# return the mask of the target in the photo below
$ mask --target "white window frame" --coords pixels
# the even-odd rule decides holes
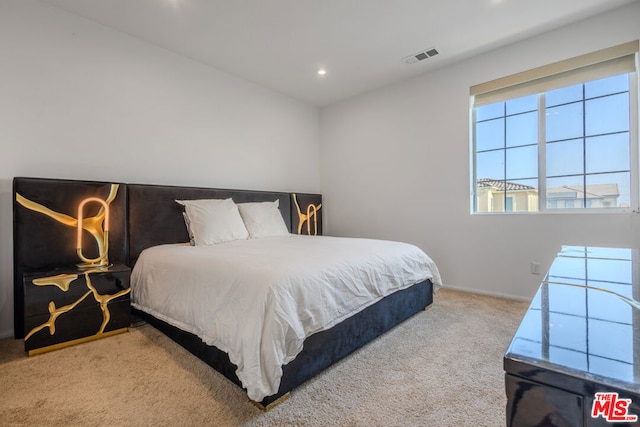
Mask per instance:
[[[631,42],[594,52],[474,86],[470,87],[470,162],[471,166],[470,187],[470,206],[472,214],[511,214],[562,213],[582,214],[589,213],[640,212],[640,156],[638,126],[639,114],[638,54],[640,43],[636,40]],[[629,110],[630,114],[629,129],[630,171],[630,207],[574,208],[547,208],[546,179],[546,142],[543,97],[539,96],[538,113],[542,115],[538,121],[538,211],[523,211],[477,212],[475,121],[475,107],[516,98],[527,95],[543,93],[559,88],[625,73],[629,73]]]

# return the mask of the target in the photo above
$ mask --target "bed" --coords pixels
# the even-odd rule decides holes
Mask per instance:
[[[281,373],[276,374],[279,378],[279,386],[275,392],[269,388],[259,391],[248,389],[249,398],[267,408],[299,385],[324,369],[409,317],[431,305],[434,285],[441,284],[436,266],[431,264],[431,274],[420,279],[410,277],[400,284],[396,283],[384,295],[345,316],[339,317],[326,327],[306,334],[301,351],[291,359],[291,354],[285,354]],[[174,200],[226,199],[230,197],[237,203],[278,201],[283,220],[291,233],[315,234],[315,227],[299,226],[300,214],[306,215],[308,205],[321,206],[320,195],[292,195],[287,193],[222,191],[218,190],[128,184],[130,264],[134,266],[145,249],[161,245],[186,243],[190,239],[183,220],[183,207]],[[226,345],[221,349],[203,342],[202,332],[192,325],[185,325],[183,321],[158,312],[155,307],[149,307],[137,300],[134,278],[138,275],[135,267],[132,279],[132,300],[140,315],[238,385],[246,389],[248,385],[238,378],[238,366],[230,360]],[[313,259],[308,252],[295,257],[290,251],[286,257],[296,258],[293,263],[304,270]],[[232,246],[252,244],[261,241],[250,239],[248,241],[230,242]],[[169,250],[194,250],[191,246],[180,247]],[[274,259],[265,259],[261,263],[272,264]],[[148,218],[154,218],[153,224],[149,223]],[[180,261],[184,264],[190,261]],[[205,341],[210,341],[205,335]]]
[[[345,239],[322,236],[322,199],[319,195],[120,183],[122,197],[113,216],[123,221],[118,230],[118,257],[133,269],[131,298],[134,314],[144,319],[239,386],[247,390],[248,398],[266,410],[288,396],[289,392],[326,368],[398,324],[432,304],[434,288],[440,285],[440,278],[434,262],[415,246],[400,243],[358,239]],[[264,352],[265,338],[260,334],[257,354],[239,359],[237,348],[228,342],[218,340],[222,334],[233,340],[247,333],[247,324],[241,332],[230,332],[229,324],[245,324],[233,318],[210,317],[200,321],[217,324],[217,331],[207,331],[192,319],[184,318],[171,311],[182,304],[210,306],[217,303],[202,296],[180,304],[177,298],[192,294],[192,287],[215,287],[222,295],[232,295],[240,289],[233,286],[221,291],[223,284],[209,284],[215,275],[250,287],[251,298],[244,310],[253,314],[264,311],[269,304],[279,313],[287,306],[294,316],[313,318],[311,322],[297,324],[289,318],[249,325],[256,330],[274,330],[285,337],[284,344],[269,344],[265,347],[279,348],[269,357]],[[236,206],[267,205],[276,206],[280,216],[277,235],[251,235],[206,245],[194,241],[193,227],[189,232],[189,208],[175,200],[189,203],[194,200],[219,201],[230,200]],[[38,232],[38,243],[31,242],[20,230],[34,230],[31,217],[16,215],[14,221],[18,243],[14,242],[14,253],[16,289],[21,286],[22,273],[32,267],[25,264],[23,254],[31,253],[33,246],[40,246],[47,233]],[[97,185],[91,181],[42,180],[16,177],[14,187],[26,192],[47,184],[47,199],[54,200],[60,192],[68,200],[68,191],[90,192]],[[383,271],[356,269],[340,278],[340,273],[355,260],[365,264],[383,265]],[[236,263],[235,271],[247,270],[248,276],[242,279],[230,273],[219,274],[223,263]],[[399,272],[385,269],[380,253],[388,257],[400,259]],[[272,303],[283,279],[289,304]],[[354,277],[356,281],[370,285],[369,296],[365,297],[352,288]],[[197,258],[221,260],[204,262],[210,267],[195,274],[197,262],[192,259],[195,252]],[[291,274],[298,277],[310,293],[297,293]],[[316,309],[313,302],[329,301],[330,315]],[[170,302],[164,308],[152,299],[143,299],[145,294]],[[341,287],[346,289],[346,293],[327,295],[327,289]],[[16,338],[23,336],[20,320],[16,315]],[[241,261],[224,258],[233,251],[240,253]],[[148,281],[149,277],[165,277],[164,285],[155,280]],[[186,267],[182,272],[170,267],[172,260],[174,265]],[[395,255],[405,250],[410,254],[404,259]],[[182,308],[182,315],[193,315],[192,310]],[[270,365],[258,366],[263,359],[269,360]],[[347,246],[346,254],[339,253],[339,248]],[[285,276],[273,272],[285,271],[292,272]],[[330,254],[328,259],[322,258],[319,253]],[[185,276],[196,277],[191,283]],[[160,254],[154,262],[154,252]],[[312,282],[310,272],[316,272]]]

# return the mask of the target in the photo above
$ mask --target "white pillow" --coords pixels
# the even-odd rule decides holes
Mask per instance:
[[[279,208],[279,200],[272,202],[240,203],[238,207],[242,218],[251,238],[257,238],[275,236],[288,235],[289,231],[285,223]]]
[[[237,205],[230,199],[175,200],[176,202],[184,206],[194,240],[196,246],[205,245],[209,245],[248,238],[248,232],[239,213]]]
[[[192,246],[196,245],[195,244],[194,236],[191,227],[189,219],[186,213],[187,212],[183,212],[183,216],[186,228],[188,233],[190,244]]]

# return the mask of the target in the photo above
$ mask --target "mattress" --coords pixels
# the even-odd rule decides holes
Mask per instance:
[[[428,279],[437,287],[442,284],[435,262],[418,247],[405,243],[367,239],[289,235],[234,241],[208,246],[191,246],[187,244],[158,245],[142,252],[133,270],[131,280],[131,299],[134,307],[170,324],[200,337],[206,344],[215,346],[229,355],[229,360],[238,367],[236,373],[251,399],[258,401],[277,392],[282,374],[282,366],[293,360],[302,349],[305,337],[331,327],[392,293]]]

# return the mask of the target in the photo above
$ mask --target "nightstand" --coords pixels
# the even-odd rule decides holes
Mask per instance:
[[[28,272],[23,275],[24,299],[25,349],[30,356],[68,346],[125,332],[130,325],[130,268],[122,264],[116,264],[106,268],[85,269],[63,268],[41,272]]]

